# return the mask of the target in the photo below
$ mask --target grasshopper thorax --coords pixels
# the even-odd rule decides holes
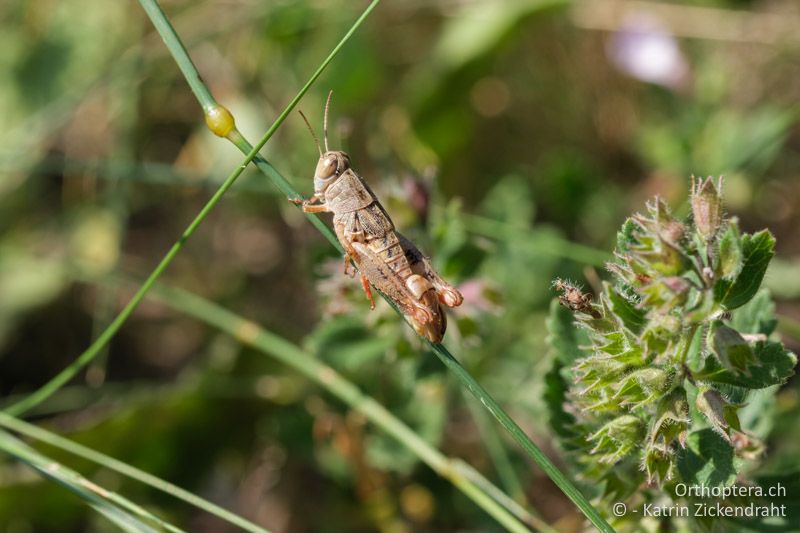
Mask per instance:
[[[333,183],[345,172],[350,168],[350,161],[349,157],[345,152],[339,151],[328,151],[321,155],[316,167],[314,181],[315,193],[319,196],[324,195],[326,189]]]

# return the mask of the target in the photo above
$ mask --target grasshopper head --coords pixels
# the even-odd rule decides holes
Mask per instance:
[[[339,176],[350,168],[350,162],[349,157],[345,152],[337,151],[328,151],[321,155],[316,167],[314,181],[315,193],[319,196],[323,195],[325,191]]]
[[[345,172],[350,168],[350,162],[349,157],[345,152],[328,150],[328,113],[332,95],[330,90],[325,107],[323,126],[325,152],[323,152],[318,139],[305,115],[300,110],[300,113],[308,128],[316,144],[320,154],[320,158],[317,164],[314,177],[315,196],[322,197],[329,186],[333,183]]]

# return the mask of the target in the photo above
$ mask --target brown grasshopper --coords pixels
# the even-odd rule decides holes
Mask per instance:
[[[349,275],[350,261],[354,262],[360,272],[362,286],[374,310],[375,304],[370,284],[391,299],[410,320],[417,333],[435,343],[441,342],[446,328],[446,318],[442,305],[453,307],[462,304],[463,296],[439,276],[429,261],[414,244],[397,232],[389,216],[365,181],[351,168],[349,156],[345,152],[329,150],[327,134],[328,114],[332,91],[326,102],[323,125],[325,153],[305,116],[301,113],[317,145],[320,156],[314,175],[314,195],[307,200],[291,199],[294,203],[302,203],[303,211],[309,213],[332,212],[334,230],[345,251],[344,273]]]

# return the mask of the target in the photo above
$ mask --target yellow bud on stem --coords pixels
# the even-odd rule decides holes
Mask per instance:
[[[235,129],[235,121],[233,116],[228,109],[221,105],[217,105],[205,109],[205,119],[207,127],[217,136],[225,138]]]

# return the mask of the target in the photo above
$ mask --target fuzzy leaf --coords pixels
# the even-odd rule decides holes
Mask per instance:
[[[675,276],[670,277],[666,277],[643,286],[638,291],[642,296],[642,302],[639,306],[644,310],[651,309],[659,312],[657,313],[650,312],[651,316],[656,315],[665,316],[664,313],[684,303],[687,299],[690,293],[691,286],[689,282],[686,278]]]
[[[725,439],[710,428],[689,433],[686,449],[678,451],[677,465],[682,481],[688,484],[701,484],[710,487],[730,485],[735,479],[737,474],[734,459],[733,449]]]
[[[667,480],[672,478],[674,467],[675,451],[678,446],[684,447],[690,422],[688,405],[685,389],[678,387],[659,402],[655,415],[649,429],[645,447],[643,465],[650,483],[655,482],[660,484]]]
[[[715,321],[709,333],[709,345],[723,367],[729,370],[738,371],[746,375],[748,374],[747,369],[754,361],[754,354],[748,343],[739,332],[725,325],[720,321]]]
[[[736,278],[740,272],[742,267],[742,253],[740,241],[741,241],[738,225],[735,220],[732,220],[720,239],[719,243],[718,258],[716,272],[717,277],[727,280],[732,280]]]
[[[678,439],[681,448],[685,445],[686,431],[690,422],[688,402],[686,396],[686,392],[683,388],[679,387],[672,391],[669,395],[662,399],[658,406],[649,431],[647,443],[648,448],[658,448],[663,451],[668,450],[674,440]]]
[[[696,406],[700,413],[702,413],[712,429],[722,436],[729,443],[731,443],[730,431],[733,430],[741,431],[741,426],[736,411],[740,406],[734,405],[727,402],[717,390],[706,388],[699,391],[696,398]]]
[[[646,367],[627,374],[622,380],[611,386],[614,391],[613,399],[617,401],[622,405],[632,408],[643,406],[656,400],[663,395],[671,380],[671,373],[659,367]]]
[[[565,365],[570,365],[576,360],[585,355],[579,346],[588,344],[589,340],[584,331],[574,325],[574,317],[571,311],[559,304],[558,299],[553,299],[550,306],[550,312],[546,322],[548,333],[547,342],[557,359]]]
[[[777,320],[775,317],[775,306],[767,289],[762,289],[748,303],[736,310],[731,320],[731,326],[742,334],[756,334],[771,335],[777,324]]]
[[[630,453],[640,445],[644,428],[641,420],[633,415],[623,415],[612,420],[604,425],[596,432],[588,437],[588,441],[593,442],[594,446],[590,453],[599,456],[598,460],[602,463],[614,464]]]
[[[629,251],[637,242],[635,235],[638,225],[629,217],[624,223],[617,235],[617,244],[616,248],[621,255]]]
[[[641,346],[633,335],[629,333],[621,331],[614,331],[597,337],[594,347],[596,355],[592,356],[594,359],[587,359],[585,365],[582,361],[580,364],[586,366],[592,366],[592,360],[600,361],[603,365],[602,361],[610,361],[627,365],[639,366],[645,363],[645,356]],[[612,367],[615,371],[617,367]]]
[[[562,443],[566,449],[575,449],[576,445],[569,443],[578,437],[578,433],[574,429],[576,420],[574,415],[566,411],[564,407],[567,400],[568,382],[564,378],[562,374],[565,368],[563,364],[559,359],[554,359],[552,368],[545,376],[545,386],[544,399],[548,410],[550,426],[557,435],[563,439]]]
[[[551,369],[545,376],[545,387],[544,398],[548,411],[550,424],[554,431],[563,439],[562,443],[565,449],[572,449],[578,447],[576,440],[579,436],[573,427],[576,421],[575,416],[565,410],[570,378],[570,367],[575,360],[585,355],[579,346],[589,342],[585,332],[574,325],[574,317],[571,311],[559,304],[558,300],[554,299],[551,303],[549,315],[546,322],[548,333],[547,341],[553,360]]]
[[[720,303],[727,309],[731,310],[741,306],[748,302],[757,292],[769,263],[774,254],[775,239],[769,231],[763,230],[754,234],[745,234],[741,239],[742,259],[742,269],[733,281],[722,278],[714,285],[715,300]]]
[[[615,289],[610,287],[606,287],[605,293],[608,297],[610,310],[622,323],[626,327],[633,333],[638,335],[646,323],[645,311],[639,309],[632,303]]]
[[[704,336],[702,330],[698,328],[693,337],[689,340],[690,344],[686,356],[686,363],[694,376],[703,368],[705,360],[709,355],[703,352],[704,346]]]
[[[701,371],[693,373],[695,379],[741,387],[749,389],[759,389],[783,383],[794,374],[794,368],[797,362],[796,356],[784,348],[780,343],[768,341],[759,341],[752,347],[755,363],[747,366],[746,372],[741,372],[734,369],[726,369],[718,362],[716,356],[706,355],[705,364]]]
[[[655,448],[647,448],[645,452],[643,464],[645,472],[646,471],[649,484],[655,482],[660,484],[672,478],[674,467],[674,462],[672,454]]]

